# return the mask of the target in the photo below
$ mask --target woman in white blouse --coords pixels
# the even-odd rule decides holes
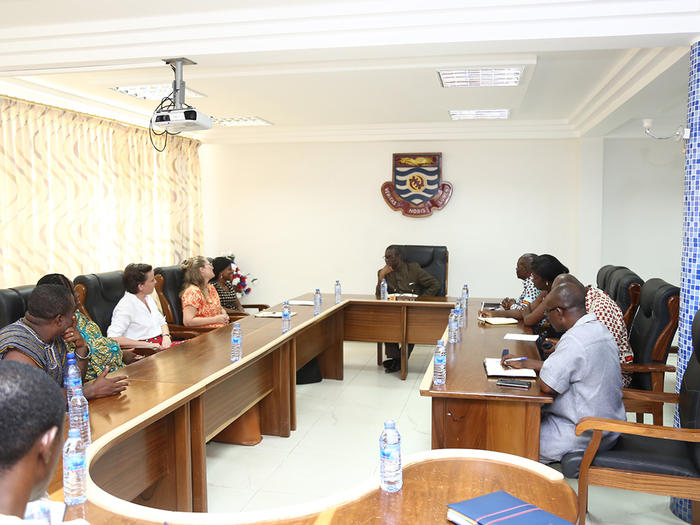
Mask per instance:
[[[155,349],[160,350],[170,347],[172,342],[167,323],[151,296],[156,284],[153,269],[149,264],[128,264],[123,273],[122,278],[126,292],[113,311],[111,323],[107,331],[107,336],[114,339],[122,346],[150,346]]]

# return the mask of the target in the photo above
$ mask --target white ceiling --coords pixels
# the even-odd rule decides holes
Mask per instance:
[[[328,0],[292,0],[200,1],[194,14],[189,0],[107,2],[28,0],[4,0],[0,28],[0,93],[34,100],[144,125],[156,102],[138,100],[109,89],[117,85],[172,82],[172,72],[159,59],[183,55],[198,63],[184,68],[188,86],[208,96],[187,101],[214,117],[258,116],[275,124],[264,128],[218,128],[196,136],[206,142],[528,137],[625,136],[638,133],[640,118],[653,117],[659,123],[684,119],[687,93],[687,49],[700,35],[700,8],[697,1],[518,1],[462,2],[439,0],[431,2],[405,1],[344,2]],[[436,69],[472,65],[525,65],[522,85],[508,88],[441,88]],[[451,122],[448,109],[512,109],[508,122]]]

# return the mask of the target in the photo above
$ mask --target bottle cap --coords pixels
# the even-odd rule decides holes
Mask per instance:
[[[384,421],[384,427],[387,429],[393,429],[396,427],[395,420],[391,419]]]
[[[76,428],[70,428],[68,432],[68,437],[71,438],[80,438],[80,429]]]
[[[76,361],[74,357],[69,357],[67,361],[68,363],[68,365],[76,364]]]
[[[239,322],[235,322],[233,326],[235,327],[233,328],[240,328],[240,326]]]
[[[66,355],[67,359],[74,359],[75,357],[75,353],[73,352],[68,352]]]
[[[320,289],[316,288],[318,289],[315,289],[315,293],[320,293]]]

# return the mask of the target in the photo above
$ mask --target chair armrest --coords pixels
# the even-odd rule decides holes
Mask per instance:
[[[631,363],[629,364],[621,364],[621,368],[622,372],[633,372],[642,373],[647,372],[652,373],[656,372],[660,373],[669,372],[675,372],[676,368],[672,366],[661,363],[647,363],[645,364]]]
[[[606,431],[650,437],[683,441],[700,442],[700,429],[691,429],[667,427],[661,426],[602,418],[587,417],[580,420],[575,429],[576,435],[581,435],[584,431],[595,430]]]
[[[679,400],[679,394],[660,392],[655,392],[644,390],[624,388],[623,391],[623,400],[632,400],[654,402],[668,403],[677,404]]]
[[[678,350],[678,346],[670,346],[669,349],[669,353],[676,353],[677,355],[679,348]]]
[[[186,340],[191,339],[200,335],[201,333],[188,330],[180,330],[171,326],[170,329],[171,338],[181,340]]]
[[[233,322],[245,317],[249,316],[250,315],[244,312],[233,312],[235,313],[230,313],[228,314],[230,323],[231,322]]]
[[[260,311],[270,308],[270,305],[266,304],[242,304],[241,306],[244,308],[257,308],[259,312]]]
[[[198,335],[214,330],[217,327],[189,327],[182,325],[172,323],[168,323],[169,328],[172,335],[185,332],[194,333]]]

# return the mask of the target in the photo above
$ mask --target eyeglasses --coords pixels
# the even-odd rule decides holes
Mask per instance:
[[[383,256],[383,260],[387,261],[390,260],[394,259],[395,256],[393,255],[385,256],[387,255]]]
[[[560,310],[562,313],[567,310],[571,308],[572,307],[568,307],[556,306],[549,309],[544,310],[545,315],[549,315],[550,313],[551,312],[555,310]]]

